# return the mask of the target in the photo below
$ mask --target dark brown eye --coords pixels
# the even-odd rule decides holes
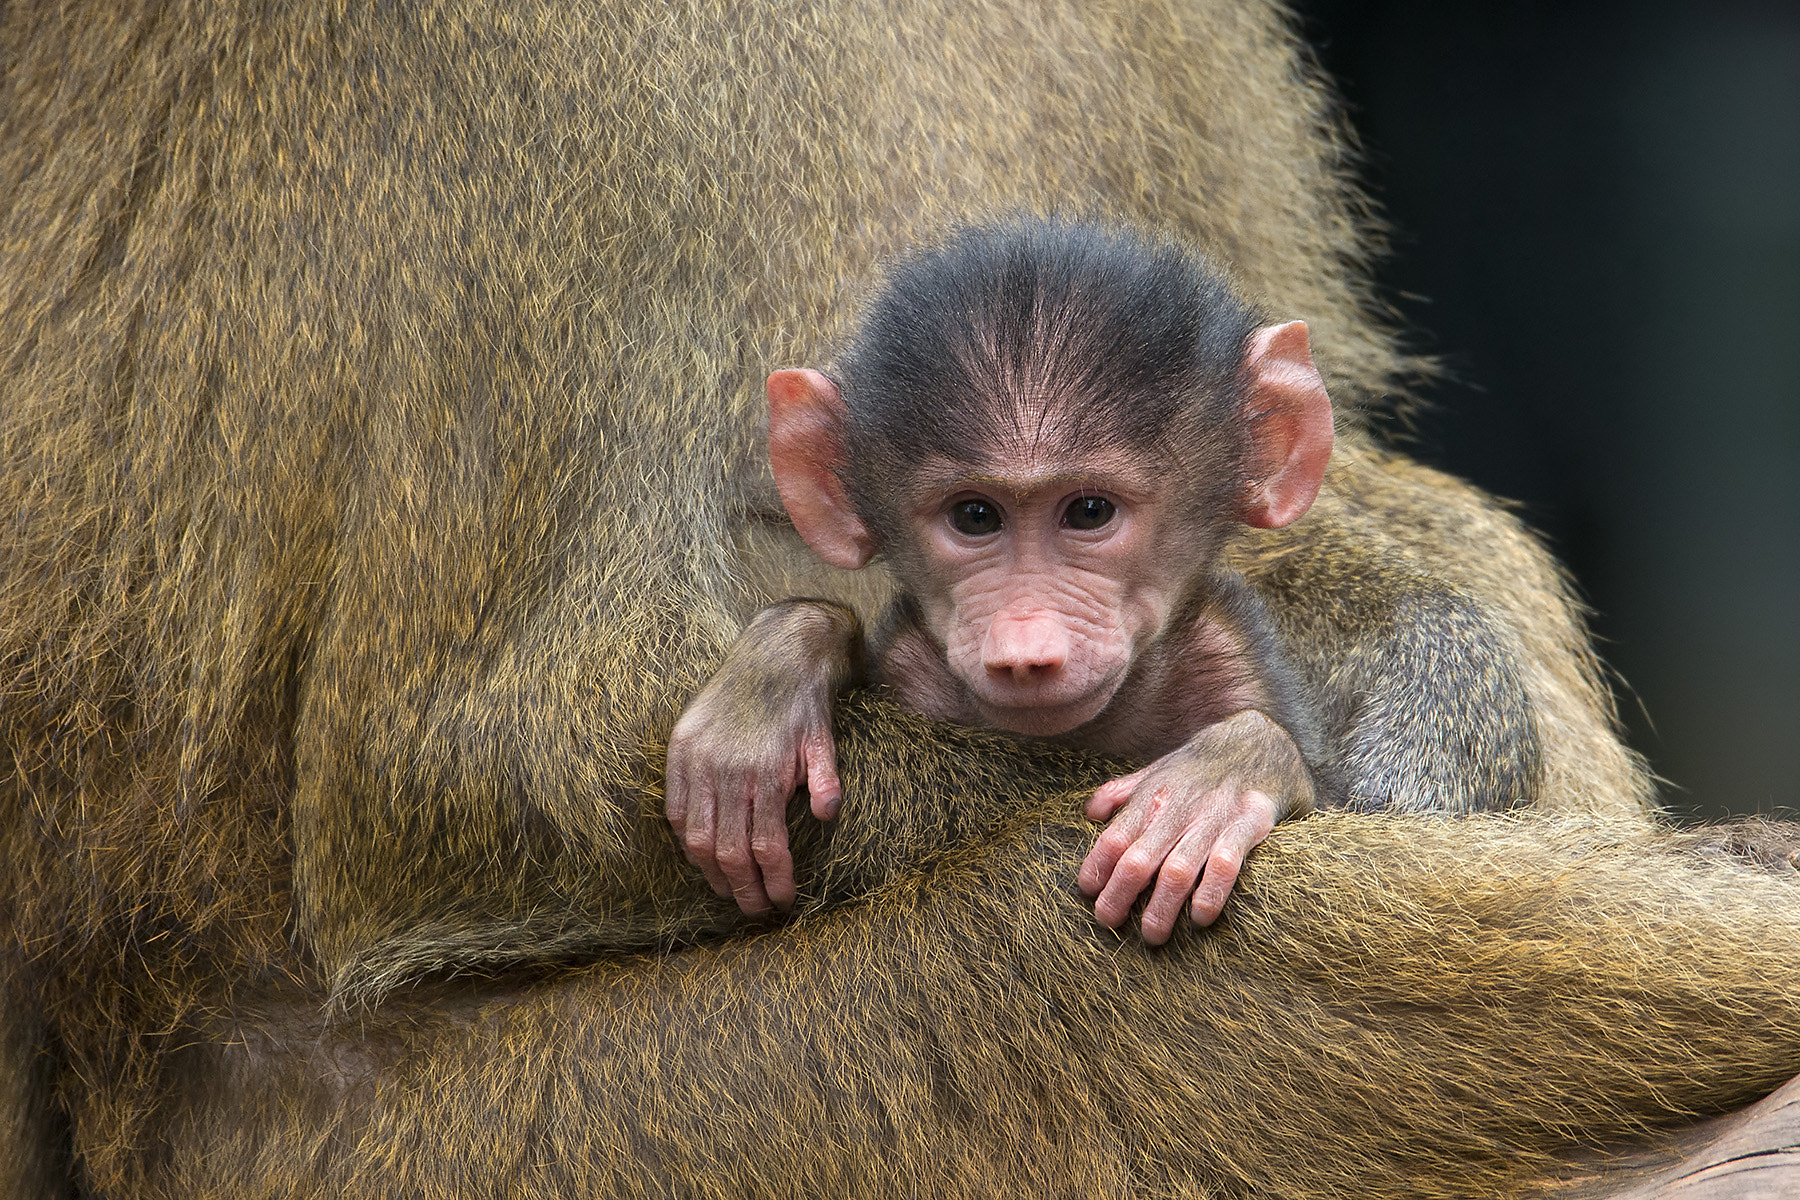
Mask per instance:
[[[1115,514],[1115,506],[1109,501],[1100,497],[1081,497],[1071,502],[1065,511],[1064,520],[1068,527],[1079,530],[1090,530],[1099,528],[1109,523]]]
[[[980,536],[997,532],[1002,526],[1002,516],[998,507],[986,500],[973,499],[960,502],[953,506],[950,513],[951,522],[955,529],[968,536]]]

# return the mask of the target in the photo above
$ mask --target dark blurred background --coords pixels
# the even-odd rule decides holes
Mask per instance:
[[[1629,685],[1618,689],[1631,740],[1666,781],[1663,798],[1676,815],[1700,817],[1800,809],[1800,188],[1800,3],[1573,3],[1418,0],[1301,0],[1303,28],[1343,93],[1366,159],[1363,176],[1393,226],[1392,253],[1379,278],[1423,349],[1442,356],[1454,377],[1435,385],[1408,449],[1423,459],[1516,501],[1578,579],[1606,660]]]

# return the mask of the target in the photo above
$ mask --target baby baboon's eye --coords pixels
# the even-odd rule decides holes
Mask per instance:
[[[1080,497],[1070,503],[1064,513],[1064,522],[1068,527],[1079,530],[1092,530],[1106,525],[1115,515],[1115,506],[1109,501],[1100,497]]]
[[[997,532],[1002,526],[1002,516],[998,507],[989,501],[977,498],[959,502],[952,507],[950,515],[952,525],[959,532],[969,536],[981,536]]]

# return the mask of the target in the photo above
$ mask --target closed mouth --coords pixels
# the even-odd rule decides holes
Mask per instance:
[[[995,727],[1015,732],[1040,736],[1052,736],[1073,730],[1093,719],[1108,706],[1116,689],[1116,680],[1105,680],[1101,685],[1069,699],[1053,699],[1034,703],[1029,700],[1034,690],[1040,695],[1054,695],[1051,689],[1005,688],[1001,696],[993,696],[991,688],[981,688],[976,694],[986,720]]]

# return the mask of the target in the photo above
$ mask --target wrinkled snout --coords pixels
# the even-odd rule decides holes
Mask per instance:
[[[993,618],[982,646],[982,662],[990,677],[1009,677],[1016,685],[1048,684],[1059,676],[1068,660],[1071,646],[1069,631],[1065,622],[1050,614],[1036,613],[1018,615],[1002,613]]]

